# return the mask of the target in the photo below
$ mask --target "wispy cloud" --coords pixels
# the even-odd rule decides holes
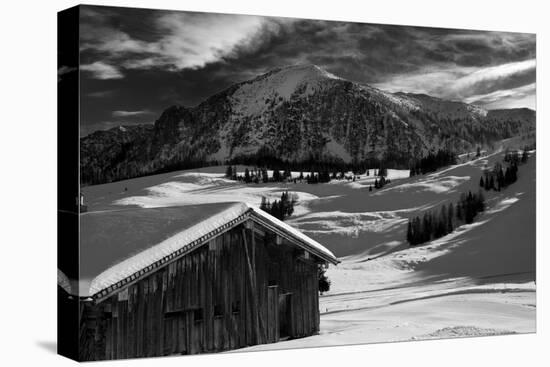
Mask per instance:
[[[83,36],[82,51],[90,51],[99,53],[105,58],[127,69],[144,69],[161,68],[174,71],[201,68],[210,63],[217,62],[233,56],[235,49],[244,49],[255,46],[255,35],[270,22],[270,18],[255,16],[176,12],[159,12],[151,23],[151,33],[159,35],[156,39],[142,40],[131,36],[127,33],[109,24],[105,19],[108,15],[94,11],[85,17]],[[97,78],[107,79],[111,75],[123,76],[120,72],[116,73],[111,69],[107,72],[105,64],[94,65]]]
[[[478,104],[484,105],[484,101],[488,101],[484,97],[497,99],[505,96],[509,100],[515,96],[517,91],[522,91],[521,87],[534,85],[536,66],[535,59],[528,60],[485,67],[462,67],[450,65],[439,69],[432,66],[416,72],[395,75],[383,82],[374,84],[378,88],[395,92],[400,91],[415,93],[425,93],[447,99],[460,100],[467,102],[477,101]],[[533,101],[528,105],[534,105]]]
[[[511,88],[510,84],[517,83],[518,79],[520,84],[525,84],[525,77],[531,81],[535,79],[536,60],[532,59],[519,62],[507,63],[499,65],[481,68],[462,77],[450,84],[450,89],[449,93],[459,98],[465,98],[471,95],[472,91],[476,92],[480,91],[491,92],[503,89]]]
[[[121,71],[116,67],[112,65],[108,64],[101,61],[97,61],[92,63],[83,65],[80,66],[80,69],[87,72],[90,72],[93,77],[97,79],[105,80],[112,79],[119,79],[124,77]]]
[[[149,120],[151,115],[113,115],[114,110],[140,111],[146,108],[152,111],[160,111],[172,104],[193,106],[235,83],[249,79],[277,67],[301,63],[313,63],[342,78],[392,91],[424,93],[437,97],[471,102],[485,106],[534,106],[534,89],[530,93],[528,85],[535,83],[536,36],[532,34],[433,28],[238,15],[84,6],[81,15],[81,54],[83,85],[86,112],[90,124],[113,120],[118,124],[123,120]],[[113,95],[101,93],[103,89],[116,90],[116,98],[99,98]]]
[[[487,94],[471,96],[465,99],[465,102],[482,106],[488,109],[508,108],[527,107],[532,109],[536,109],[536,87],[535,82],[521,87],[511,89],[495,91]]]
[[[113,117],[130,117],[137,116],[148,115],[152,114],[152,112],[148,110],[128,111],[121,110],[117,110],[112,112]]]
[[[110,97],[114,95],[116,91],[112,90],[103,90],[101,91],[92,92],[85,94],[89,97],[97,98]]]

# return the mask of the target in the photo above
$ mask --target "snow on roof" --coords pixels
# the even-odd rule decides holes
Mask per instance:
[[[288,239],[334,265],[338,261],[331,252],[318,243],[290,226],[262,211],[246,204],[233,202],[157,208],[137,208],[109,211],[83,213],[80,218],[80,279],[76,290],[76,282],[67,280],[61,269],[58,273],[58,283],[71,293],[82,297],[103,296],[175,258],[191,251],[204,244],[207,240],[221,231],[244,221],[249,218],[282,232]]]
[[[304,245],[324,259],[331,262],[331,263],[336,264],[339,262],[336,258],[332,252],[316,241],[305,235],[301,232],[280,220],[274,217],[262,210],[254,207],[249,207],[254,214],[262,219],[286,232]]]

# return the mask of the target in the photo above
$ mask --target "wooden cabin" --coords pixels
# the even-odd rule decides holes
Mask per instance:
[[[98,360],[216,352],[313,335],[319,333],[318,267],[339,262],[330,251],[295,229],[262,211],[241,203],[218,203],[201,205],[82,213],[80,217],[80,270],[78,279],[69,279],[60,268],[58,274],[59,310],[79,307],[79,329],[78,360]]]

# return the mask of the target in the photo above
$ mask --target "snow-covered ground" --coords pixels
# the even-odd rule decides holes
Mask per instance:
[[[144,195],[124,197],[115,201],[114,205],[134,205],[146,208],[185,205],[239,201],[244,202],[252,206],[259,206],[263,197],[272,201],[279,198],[287,188],[279,186],[263,186],[238,184],[234,181],[224,178],[222,174],[210,174],[192,172],[174,176],[182,180],[171,181],[148,187]],[[309,193],[300,191],[291,191],[298,201],[295,211],[295,215],[302,215],[308,212],[307,205],[310,200],[319,200],[319,197]]]
[[[520,168],[517,182],[500,192],[485,192],[487,209],[473,224],[461,226],[449,235],[421,246],[410,248],[405,241],[406,224],[409,218],[431,208],[457,201],[461,192],[479,191],[479,178],[486,168],[501,160],[505,147],[516,148],[527,144],[522,141],[510,139],[501,147],[478,158],[469,159],[431,174],[411,177],[403,170],[387,170],[391,181],[384,189],[368,191],[376,178],[373,170],[354,181],[333,181],[329,184],[310,185],[303,183],[244,184],[224,178],[225,167],[212,167],[153,176],[83,188],[89,210],[111,210],[131,206],[152,207],[232,201],[242,201],[258,207],[263,196],[273,200],[286,190],[297,195],[299,203],[288,223],[324,245],[343,261],[338,266],[329,268],[327,273],[332,283],[331,290],[320,298],[321,334],[316,336],[249,348],[255,350],[358,343],[531,332],[535,332],[535,177],[536,153]],[[237,171],[244,172],[242,165]]]
[[[320,334],[311,337],[249,347],[240,350],[266,350],[373,343],[417,340],[438,338],[482,336],[534,332],[536,325],[535,291],[521,289],[475,291],[440,296],[436,296],[386,305],[363,308],[321,315]],[[377,294],[371,296],[376,300]]]

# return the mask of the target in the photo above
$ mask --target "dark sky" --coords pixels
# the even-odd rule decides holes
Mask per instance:
[[[276,67],[306,63],[315,64],[338,76],[386,90],[425,93],[438,97],[474,103],[487,108],[535,107],[535,34],[529,34],[428,28],[268,17],[85,6],[81,12],[81,134],[85,135],[95,130],[140,123],[153,123],[164,109],[175,104],[192,106],[234,83],[254,77]],[[60,69],[60,76],[72,70],[69,66]]]

